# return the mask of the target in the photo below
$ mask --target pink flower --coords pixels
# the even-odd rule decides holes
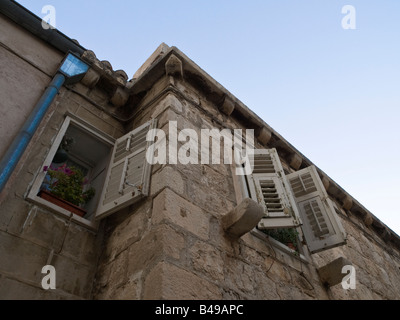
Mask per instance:
[[[48,166],[44,166],[43,171],[46,172],[47,172],[48,168]]]

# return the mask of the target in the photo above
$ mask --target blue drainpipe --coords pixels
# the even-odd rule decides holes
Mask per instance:
[[[39,125],[62,85],[67,81],[71,83],[79,81],[85,74],[89,67],[78,58],[71,53],[69,53],[63,62],[61,66],[42,96],[35,106],[33,110],[16,137],[3,157],[0,163],[0,192],[2,191],[12,173]]]

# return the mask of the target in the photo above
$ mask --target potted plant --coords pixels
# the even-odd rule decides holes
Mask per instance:
[[[47,173],[42,189],[39,193],[39,196],[78,215],[82,216],[87,212],[81,207],[96,195],[94,187],[84,188],[88,184],[88,180],[84,176],[81,170],[75,167],[69,167],[65,164],[58,167],[44,167],[44,171]]]
[[[281,228],[279,229],[262,230],[264,233],[279,241],[287,246],[291,249],[297,251],[298,251],[298,245],[297,240],[299,235],[296,229],[294,228]]]

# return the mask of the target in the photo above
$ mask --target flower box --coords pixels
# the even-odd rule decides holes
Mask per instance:
[[[41,190],[38,195],[42,198],[56,205],[82,217],[86,214],[86,210],[83,209],[61,198],[60,198],[45,190]]]

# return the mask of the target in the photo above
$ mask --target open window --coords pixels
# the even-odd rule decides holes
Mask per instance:
[[[342,245],[346,243],[346,235],[329,197],[314,165],[290,174],[285,175],[276,149],[255,149],[253,154],[247,155],[253,169],[252,173],[241,177],[233,177],[239,201],[246,197],[250,197],[264,207],[265,214],[256,228],[274,239],[288,246],[288,242],[295,244],[297,238],[297,248],[304,238],[311,253],[315,253],[323,250]],[[244,166],[243,164],[235,164],[235,166]],[[235,157],[241,158],[240,154]],[[242,159],[241,163],[246,161]]]
[[[155,127],[155,120],[148,122],[119,139],[114,140],[94,127],[77,119],[67,116],[32,186],[28,195],[28,199],[53,211],[69,217],[73,213],[73,217],[84,224],[90,225],[90,221],[104,217],[136,201],[147,194],[150,171],[149,164],[144,160],[147,146],[146,135],[149,129]]]
[[[298,253],[302,253],[301,246],[302,236],[299,228],[301,221],[295,201],[292,195],[288,181],[286,179],[279,157],[275,149],[253,149],[254,153],[247,153],[246,157],[242,158],[238,148],[235,148],[235,158],[240,160],[234,163],[234,172],[238,173],[251,171],[251,173],[244,175],[234,175],[233,179],[235,187],[236,197],[239,202],[249,197],[261,204],[264,209],[264,216],[258,224],[257,229],[276,241],[276,245],[282,244],[291,250]],[[252,170],[243,170],[246,166]]]

